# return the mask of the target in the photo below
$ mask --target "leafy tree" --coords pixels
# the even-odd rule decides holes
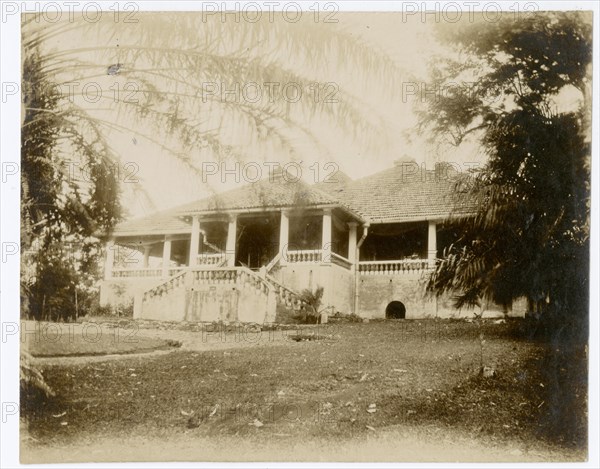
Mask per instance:
[[[343,30],[304,18],[296,24],[270,20],[269,15],[254,23],[221,20],[219,16],[162,13],[138,15],[134,22],[123,23],[108,15],[92,25],[83,18],[47,23],[41,14],[23,16],[22,208],[23,294],[34,317],[45,315],[52,296],[65,296],[54,306],[70,317],[77,293],[93,293],[102,243],[122,215],[119,200],[120,190],[140,190],[138,185],[119,184],[117,168],[122,160],[109,144],[111,136],[124,132],[161,149],[177,164],[198,176],[203,161],[242,160],[274,144],[294,156],[307,140],[319,147],[319,140],[306,122],[331,122],[368,146],[381,140],[382,119],[375,118],[360,99],[338,88],[333,104],[324,99],[331,87],[325,72],[331,57],[336,57],[336,66],[365,70],[364,81],[374,79],[390,87],[394,80],[394,65],[389,59]],[[246,84],[255,84],[263,90],[260,99],[231,100],[219,90],[239,90]],[[290,93],[301,91],[294,107],[281,89],[291,83]],[[85,178],[71,169],[86,167]]]
[[[487,155],[487,163],[480,169],[457,181],[457,215],[453,220],[460,233],[458,240],[446,249],[429,281],[428,289],[436,294],[455,293],[457,306],[475,306],[483,299],[507,305],[519,297],[527,298],[530,310],[562,327],[585,325],[587,316],[589,249],[591,110],[589,95],[592,49],[591,16],[584,13],[555,13],[533,13],[517,18],[506,14],[496,23],[478,21],[462,29],[442,30],[439,36],[454,46],[455,58],[438,61],[433,74],[433,86],[440,90],[421,112],[421,128],[431,130],[433,138],[444,138],[455,146],[474,138]],[[466,203],[471,215],[462,216]]]
[[[98,244],[119,219],[118,182],[114,176],[109,147],[100,140],[85,139],[85,132],[78,133],[66,117],[68,113],[60,107],[60,95],[48,80],[43,70],[43,61],[36,51],[25,57],[23,65],[24,100],[25,104],[22,129],[22,162],[21,244],[24,253],[22,257],[22,295],[28,315],[38,319],[64,319],[75,316],[79,307],[78,302],[89,303],[101,251]],[[87,181],[81,181],[71,177],[65,154],[82,162],[89,168]]]

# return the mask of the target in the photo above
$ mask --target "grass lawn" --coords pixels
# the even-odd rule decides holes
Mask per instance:
[[[40,445],[69,444],[82,439],[144,437],[168,438],[182,436],[236,438],[281,437],[293,440],[305,438],[337,438],[348,440],[399,425],[445,429],[490,442],[512,441],[524,447],[548,447],[583,452],[586,447],[586,424],[587,360],[584,346],[555,347],[526,340],[519,331],[519,320],[498,324],[486,321],[482,329],[486,343],[481,344],[479,325],[460,321],[393,321],[320,326],[320,340],[288,340],[279,345],[261,346],[273,337],[264,332],[253,347],[226,350],[197,352],[176,351],[166,355],[147,357],[131,357],[99,363],[41,366],[48,384],[58,393],[55,398],[21,402],[31,440]],[[482,363],[496,370],[494,376],[485,378],[478,373]],[[268,334],[284,334],[278,330]]]
[[[140,353],[167,349],[179,345],[174,341],[166,341],[161,339],[141,336],[135,327],[128,330],[121,327],[110,329],[94,324],[50,323],[40,323],[32,321],[24,321],[22,337],[22,347],[35,357],[69,357],[97,355]]]

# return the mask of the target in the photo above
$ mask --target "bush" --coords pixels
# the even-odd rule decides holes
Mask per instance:
[[[117,305],[116,310],[116,315],[119,317],[129,318],[133,318],[133,313],[134,307],[133,300],[125,304],[121,304]]]
[[[305,307],[304,314],[295,316],[294,318],[306,324],[318,324],[320,321],[320,315],[321,311],[319,310],[324,292],[324,288],[320,286],[316,288],[314,292],[308,289],[303,290],[300,294],[300,298]]]
[[[363,323],[363,318],[358,315],[359,314],[353,313],[343,313],[338,311],[334,315],[329,318],[331,322],[340,322],[359,323]]]
[[[112,306],[110,305],[101,305],[97,304],[90,310],[90,314],[88,315],[95,317],[110,317],[115,316],[115,312]]]
[[[93,306],[91,310],[89,310],[89,316],[96,317],[108,317],[112,318],[116,317],[121,318],[133,318],[133,307],[134,309],[133,301],[125,303],[120,303],[116,305],[103,305],[97,304]]]
[[[27,305],[29,306],[28,317],[38,320],[63,321],[75,319],[76,313],[76,292],[77,280],[72,269],[64,264],[48,262],[47,264],[41,266],[37,276],[27,283],[27,288],[24,292],[24,296],[28,297]]]

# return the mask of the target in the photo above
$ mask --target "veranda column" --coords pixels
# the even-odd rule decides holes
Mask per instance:
[[[348,259],[352,264],[354,269],[356,260],[357,235],[357,230],[358,222],[348,222],[349,232],[348,255]]]
[[[115,244],[114,239],[111,238],[106,245],[106,249],[105,272],[105,279],[108,279],[112,278],[112,272],[114,264],[115,252]]]
[[[325,262],[331,262],[331,254],[332,232],[332,213],[331,209],[324,209],[323,215],[322,228],[322,260]]]
[[[144,246],[143,261],[143,268],[148,268],[149,266],[149,258],[151,250],[151,245],[146,245]]]
[[[289,214],[285,211],[281,211],[280,230],[279,245],[280,263],[287,263],[287,249],[289,242]]]
[[[162,278],[169,278],[169,272],[171,253],[171,239],[167,236],[165,236],[163,247],[162,273]]]
[[[429,221],[428,230],[428,264],[431,269],[435,266],[435,262],[437,255],[437,229],[435,221]]]
[[[198,216],[194,216],[192,219],[192,227],[190,245],[188,266],[192,267],[193,266],[197,265],[197,260],[199,247],[200,235],[200,222]]]
[[[231,267],[235,267],[236,248],[237,226],[237,214],[235,214],[230,216],[229,220],[226,247],[227,265]]]

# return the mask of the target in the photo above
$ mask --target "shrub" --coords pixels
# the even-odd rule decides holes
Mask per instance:
[[[363,322],[363,318],[358,315],[359,314],[353,313],[343,313],[338,311],[332,316],[329,319],[336,322],[340,322],[359,323]]]
[[[300,298],[305,307],[304,311],[304,315],[295,316],[295,318],[309,324],[316,324],[320,322],[320,308],[324,291],[324,288],[319,286],[315,290],[314,292],[308,289],[303,290],[300,294]]]

